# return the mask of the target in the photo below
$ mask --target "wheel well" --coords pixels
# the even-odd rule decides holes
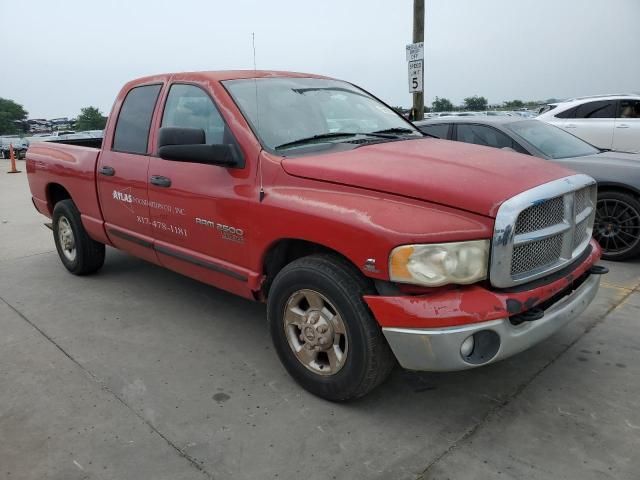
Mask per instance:
[[[632,188],[625,185],[613,184],[598,184],[598,194],[605,192],[616,192],[621,193],[628,194],[636,198],[640,197],[640,192]]]
[[[340,253],[323,245],[303,240],[295,239],[281,239],[270,247],[264,258],[263,271],[265,274],[265,280],[262,287],[262,296],[267,297],[272,283],[277,274],[288,264],[297,259],[307,256],[320,253],[336,255],[353,266],[357,272],[361,272],[350,260]]]
[[[60,201],[68,199],[72,199],[69,193],[61,184],[52,183],[47,186],[46,194],[49,207],[51,213],[56,204]]]

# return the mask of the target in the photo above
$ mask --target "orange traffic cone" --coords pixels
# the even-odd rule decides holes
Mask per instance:
[[[11,145],[10,143],[10,155],[11,169],[6,173],[20,173],[20,172],[16,167],[15,156],[12,143]]]

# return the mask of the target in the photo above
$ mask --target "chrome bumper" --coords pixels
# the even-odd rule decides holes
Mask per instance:
[[[586,309],[597,293],[600,282],[600,275],[591,275],[580,287],[547,309],[541,319],[514,325],[507,318],[453,327],[426,329],[400,328],[383,328],[383,332],[399,363],[406,369],[430,371],[453,371],[467,369],[489,364],[511,356],[527,349],[548,337],[577,317]],[[469,357],[463,357],[461,353],[461,345],[470,335],[478,334],[473,354]],[[486,355],[481,354],[484,348]]]

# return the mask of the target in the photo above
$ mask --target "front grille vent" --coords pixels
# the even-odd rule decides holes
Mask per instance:
[[[506,287],[527,282],[559,269],[572,261],[582,253],[587,246],[592,233],[597,193],[595,183],[590,177],[580,174],[546,184],[523,193],[504,203],[498,211],[492,247],[491,280],[495,286]]]

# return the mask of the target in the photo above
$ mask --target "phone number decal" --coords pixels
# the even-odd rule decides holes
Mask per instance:
[[[142,216],[137,216],[137,221],[142,224],[149,225],[155,229],[166,232],[187,238],[188,234],[187,229],[167,223],[155,220],[151,220],[150,218]]]

